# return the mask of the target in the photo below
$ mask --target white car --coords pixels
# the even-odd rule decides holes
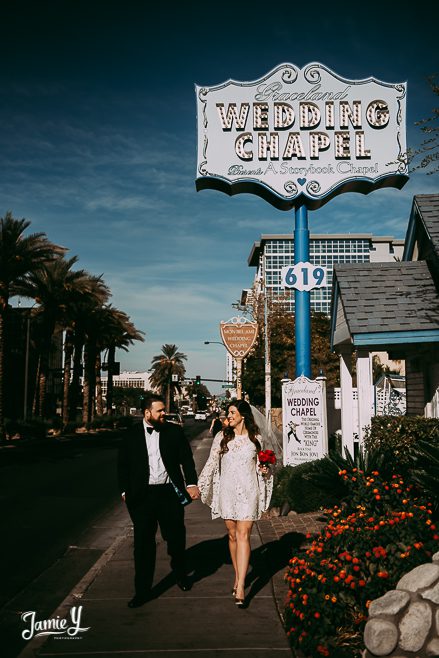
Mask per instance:
[[[198,411],[195,415],[194,420],[197,421],[206,421],[207,419],[207,413],[204,411]]]

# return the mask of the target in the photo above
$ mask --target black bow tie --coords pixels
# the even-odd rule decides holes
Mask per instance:
[[[152,427],[147,426],[148,427],[146,427],[148,434],[152,434],[154,430],[154,428]]]

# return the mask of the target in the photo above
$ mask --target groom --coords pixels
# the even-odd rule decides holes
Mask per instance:
[[[159,395],[151,394],[144,400],[143,409],[144,417],[141,425],[135,428],[124,438],[119,454],[118,472],[121,496],[126,503],[134,529],[135,596],[127,604],[132,609],[140,606],[150,599],[156,559],[156,534],[158,525],[167,544],[173,570],[180,590],[187,591],[191,587],[186,575],[185,557],[186,533],[184,522],[184,505],[199,497],[196,471],[191,449],[182,429],[177,425],[165,421],[165,403]]]

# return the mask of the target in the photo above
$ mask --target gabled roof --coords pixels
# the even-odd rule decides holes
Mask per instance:
[[[439,194],[427,194],[425,195],[415,195],[407,231],[406,240],[406,244],[403,257],[404,260],[411,260],[413,256],[414,246],[418,235],[417,224],[420,224],[435,253],[439,257]]]
[[[439,342],[439,297],[426,261],[414,262],[371,263],[336,265],[334,269],[331,342],[334,346],[346,341],[358,346],[375,345],[389,345],[397,343],[430,342]]]

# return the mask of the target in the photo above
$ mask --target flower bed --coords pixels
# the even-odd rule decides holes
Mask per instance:
[[[350,491],[347,504],[326,511],[328,522],[306,552],[292,558],[286,578],[289,585],[285,614],[285,624],[291,646],[307,656],[359,656],[362,645],[362,633],[370,601],[381,596],[395,585],[404,573],[427,560],[437,548],[439,537],[432,516],[430,504],[419,497],[412,486],[396,475],[387,481],[375,470],[370,476],[354,468],[338,472]]]

